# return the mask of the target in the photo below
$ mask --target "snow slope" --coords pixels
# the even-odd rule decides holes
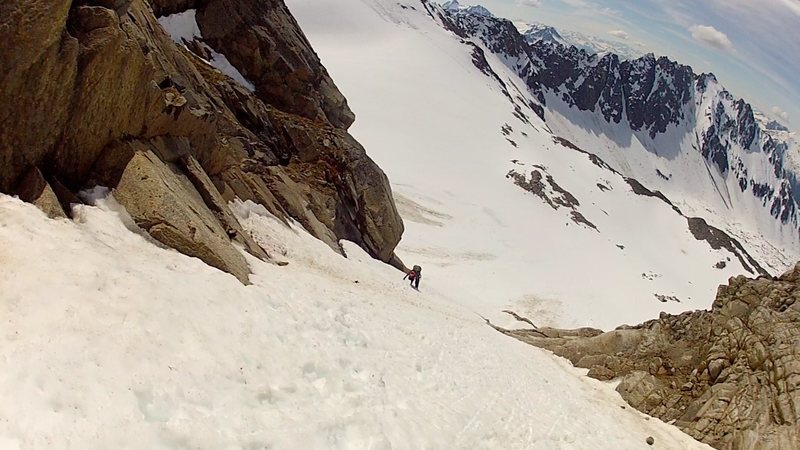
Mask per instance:
[[[284,225],[258,206],[238,203],[233,209],[260,243],[290,264],[284,268],[249,258],[254,273],[251,287],[194,259],[157,246],[129,227],[112,198],[97,200],[97,206],[75,206],[76,221],[48,219],[32,205],[0,195],[0,375],[0,449],[62,448],[89,449],[119,448],[298,449],[469,448],[547,449],[646,448],[645,437],[654,435],[657,448],[706,448],[670,426],[625,407],[611,386],[585,377],[560,359],[495,332],[478,317],[453,303],[449,287],[458,280],[423,280],[421,293],[402,284],[396,271],[367,257],[357,246],[343,242],[350,258],[344,259],[304,232]]]
[[[510,308],[542,325],[611,327],[648,320],[662,311],[678,313],[688,309],[708,308],[719,285],[732,275],[746,273],[738,260],[725,250],[712,250],[706,242],[696,240],[687,228],[686,220],[660,199],[637,195],[620,175],[595,164],[586,155],[559,144],[530,107],[531,100],[522,81],[510,67],[526,65],[524,61],[501,60],[476,40],[467,44],[438,24],[438,18],[417,1],[400,4],[387,0],[289,0],[288,5],[359,118],[351,130],[390,178],[407,230],[397,252],[407,264],[422,264],[427,280],[453,280],[450,294],[462,306],[498,321],[502,310]],[[554,209],[546,201],[514,184],[514,175],[530,182],[533,170],[552,177],[556,184],[575,198],[581,205]],[[475,46],[482,50],[491,69],[488,75],[475,68]],[[581,213],[597,230],[571,220],[573,211]],[[552,196],[556,190],[549,184],[545,190]],[[663,303],[657,299],[672,298],[679,300]]]

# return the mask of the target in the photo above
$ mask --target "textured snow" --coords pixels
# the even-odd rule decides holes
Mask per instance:
[[[196,9],[190,9],[183,12],[161,17],[157,20],[175,42],[185,45],[195,39],[202,41],[203,37],[196,20]],[[241,74],[239,70],[235,68],[223,54],[219,53],[204,43],[203,44],[209,52],[211,59],[207,61],[212,66],[224,74],[232,78],[252,92],[255,90],[255,86]]]
[[[33,206],[4,195],[0,197],[0,316],[4,320],[0,341],[0,446],[4,449],[57,448],[239,449],[248,448],[314,449],[409,448],[621,448],[644,448],[644,439],[651,434],[662,448],[705,448],[672,427],[627,408],[611,386],[587,378],[558,358],[495,332],[478,317],[448,300],[450,280],[423,281],[421,293],[408,288],[397,271],[372,260],[353,244],[343,242],[349,256],[346,260],[296,227],[289,228],[256,205],[237,203],[233,208],[256,239],[289,266],[280,267],[250,258],[253,285],[247,286],[193,258],[157,246],[127,228],[112,198],[95,197],[97,206],[75,206],[75,221],[48,219]]]

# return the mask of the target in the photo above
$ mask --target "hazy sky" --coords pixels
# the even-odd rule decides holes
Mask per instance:
[[[800,130],[800,0],[460,0],[463,5],[482,4],[496,15],[513,20],[535,21],[612,40],[620,41],[644,51],[666,56],[693,67],[696,73],[711,72],[736,96],[744,98],[758,109],[788,125],[795,130]]]

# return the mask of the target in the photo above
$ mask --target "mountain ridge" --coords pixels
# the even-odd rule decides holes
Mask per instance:
[[[559,30],[555,27],[540,23],[526,23],[517,24],[518,29],[528,42],[532,44],[541,41],[557,43],[566,47],[573,46],[579,49],[585,50],[589,53],[601,56],[612,53],[617,55],[620,59],[625,60],[635,59],[642,56],[643,52],[635,49],[629,45],[604,39],[578,32],[565,30]]]
[[[786,242],[788,248],[796,248],[800,238],[800,218],[795,168],[787,162],[788,145],[776,139],[756,121],[754,109],[744,100],[735,98],[721,86],[713,74],[695,74],[691,67],[651,54],[625,62],[613,54],[599,56],[574,47],[543,40],[525,46],[519,43],[525,39],[507,19],[473,15],[463,9],[443,12],[462,38],[471,39],[498,54],[521,77],[540,104],[551,116],[556,109],[570,116],[583,111],[586,118],[597,117],[606,123],[591,132],[627,146],[614,135],[629,133],[632,140],[656,158],[639,157],[641,167],[651,164],[662,168],[646,174],[641,170],[625,173],[660,189],[670,190],[669,168],[675,158],[692,160],[691,150],[698,152],[704,158],[691,164],[708,164],[708,174],[703,177],[704,201],[718,204],[717,209],[736,221],[734,210],[740,211],[739,217],[756,216],[753,227],[771,235],[772,240]],[[571,133],[580,121],[566,119],[562,123],[572,122],[562,132]],[[775,232],[772,221],[777,222],[781,230]],[[686,188],[672,185],[674,193]]]

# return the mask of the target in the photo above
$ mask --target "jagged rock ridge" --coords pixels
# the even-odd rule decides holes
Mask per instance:
[[[339,238],[353,240],[377,258],[401,266],[392,253],[404,229],[385,176],[346,130],[355,118],[282,0],[151,0],[29,1],[13,0],[0,6],[0,36],[5,44],[0,50],[0,121],[0,191],[44,203],[54,216],[53,197],[67,213],[79,190],[101,184],[110,187],[135,220],[156,239],[247,281],[248,265],[232,244],[234,240],[258,257],[269,258],[239,227],[226,205],[235,197],[259,203],[280,218],[293,218],[336,250]],[[166,33],[156,18],[193,9],[205,42],[177,44]],[[210,66],[203,48],[222,53],[255,87],[254,93]]]

